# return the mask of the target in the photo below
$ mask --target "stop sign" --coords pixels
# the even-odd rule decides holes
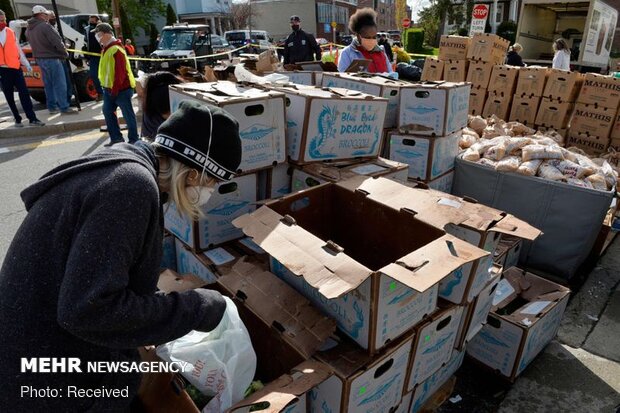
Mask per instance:
[[[476,19],[486,19],[488,15],[488,5],[478,4],[473,8],[472,17]]]
[[[409,18],[404,18],[403,17],[402,24],[404,28],[408,28],[410,26],[411,22]]]

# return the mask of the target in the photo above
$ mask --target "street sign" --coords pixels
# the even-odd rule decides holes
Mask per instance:
[[[114,17],[113,20],[113,26],[117,27],[120,26],[120,19],[118,17]]]
[[[410,26],[411,22],[409,18],[404,18],[403,17],[402,24],[404,28],[408,28]]]
[[[331,27],[335,28],[333,29],[337,28],[337,22],[333,21],[331,23]]]
[[[324,32],[326,33],[330,33],[331,31],[331,29],[330,24],[326,23],[324,25]]]
[[[489,13],[489,5],[485,4],[475,4],[472,13],[472,19],[469,34],[471,35],[477,33],[484,33],[487,20]]]

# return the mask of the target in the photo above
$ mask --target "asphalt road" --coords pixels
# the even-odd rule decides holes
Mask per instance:
[[[26,214],[24,206],[19,195],[21,191],[41,177],[46,172],[60,164],[92,152],[101,147],[108,139],[107,135],[98,131],[76,132],[42,138],[30,138],[0,139],[0,262],[3,262],[7,250],[14,235]]]

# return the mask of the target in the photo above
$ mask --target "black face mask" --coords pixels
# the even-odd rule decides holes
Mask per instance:
[[[97,25],[97,23],[89,23],[89,27],[93,28],[94,29]]]
[[[298,31],[300,28],[300,26],[296,24],[295,25],[291,25],[292,30],[294,31]]]

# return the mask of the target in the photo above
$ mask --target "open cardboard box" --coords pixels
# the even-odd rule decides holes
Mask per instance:
[[[408,331],[436,308],[438,282],[468,263],[474,263],[489,253],[444,232],[443,227],[449,223],[459,224],[469,218],[463,214],[453,213],[446,215],[438,214],[432,209],[433,200],[429,200],[425,210],[416,210],[418,191],[388,179],[359,177],[333,184],[325,184],[270,202],[255,212],[236,219],[234,224],[272,256],[272,271],[305,295],[318,307],[336,319],[339,328],[364,348],[373,353]]]
[[[182,100],[192,100],[220,107],[231,114],[239,123],[239,130],[242,146],[242,159],[238,169],[242,172],[248,172],[277,164],[285,161],[286,157],[285,136],[285,96],[280,93],[242,84],[224,81],[209,83],[185,83],[170,86],[169,91],[171,112],[175,111]],[[200,129],[203,125],[191,125]]]
[[[193,274],[208,283],[214,283],[220,275],[222,271],[234,264],[239,259],[240,254],[228,243],[223,246],[214,248],[204,252],[194,252],[182,243],[180,240],[176,239],[175,242],[177,267],[176,271],[182,274]]]
[[[492,309],[486,324],[482,329],[467,345],[467,354],[509,380],[513,381],[556,335],[571,291],[567,288],[514,267],[504,271],[504,278],[497,287]]]
[[[378,158],[373,160],[363,162],[359,161],[345,162],[341,164],[337,163],[318,163],[308,164],[294,169],[292,175],[292,191],[298,191],[329,182],[338,182],[356,176],[368,176],[377,177],[379,176],[401,182],[405,182],[407,178],[409,165],[389,159]]]
[[[304,164],[317,161],[375,157],[379,154],[381,147],[382,135],[388,103],[387,99],[369,95],[356,91],[339,88],[320,88],[298,85],[263,85],[267,88],[284,93],[286,97],[286,141],[288,160],[293,163]]]
[[[324,73],[320,86],[325,87],[335,87],[358,91],[367,94],[388,99],[388,104],[385,117],[384,128],[396,128],[398,115],[400,91],[404,88],[410,88],[415,86],[412,83],[400,80],[393,79],[382,76],[365,73]]]

